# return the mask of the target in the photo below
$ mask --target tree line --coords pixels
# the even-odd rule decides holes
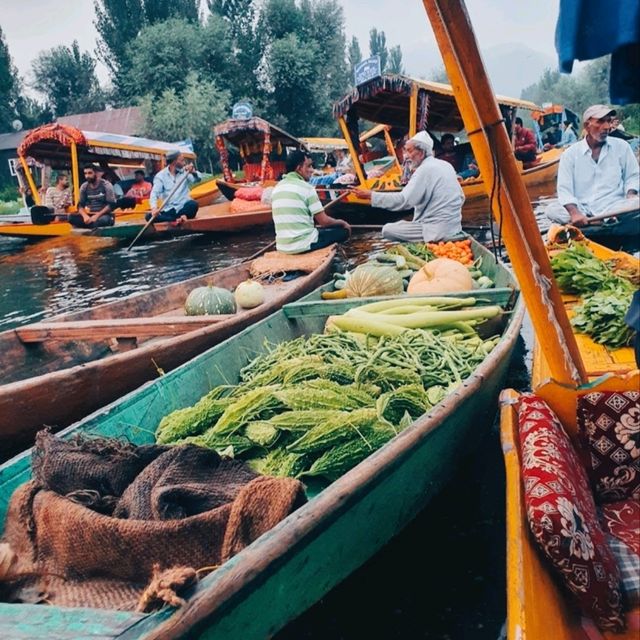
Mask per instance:
[[[25,80],[18,75],[0,28],[0,132],[12,131],[12,122],[18,118],[26,129],[65,115],[133,105],[141,105],[145,125],[141,134],[165,140],[193,139],[197,151],[205,161],[216,157],[210,127],[229,116],[231,105],[245,99],[253,105],[254,113],[299,136],[332,135],[337,132],[330,106],[353,85],[351,69],[363,57],[357,37],[347,44],[343,8],[338,0],[206,0],[206,4],[196,0],[94,0],[94,24],[99,36],[95,52],[80,51],[77,41],[40,52],[31,64],[32,88],[41,96],[40,100],[29,97]],[[370,33],[369,55],[379,55],[383,71],[403,73],[401,46],[388,47],[384,31],[373,28]],[[110,77],[108,87],[100,86],[95,71],[97,59],[107,67]]]
[[[546,102],[563,105],[573,111],[581,118],[582,114],[587,107],[594,104],[609,104],[609,90],[610,56],[606,56],[587,63],[578,73],[569,75],[547,68],[537,82],[522,90],[521,97],[539,104]],[[636,135],[640,134],[640,105],[632,104],[621,107],[616,107],[621,122],[627,131]]]

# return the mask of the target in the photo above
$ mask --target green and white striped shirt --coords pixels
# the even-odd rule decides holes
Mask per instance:
[[[310,250],[310,245],[318,240],[318,232],[314,224],[314,217],[317,213],[321,212],[323,208],[314,187],[307,182],[296,172],[292,172],[285,175],[275,187],[272,193],[272,212],[276,235],[276,247],[278,251],[291,254],[302,253]]]

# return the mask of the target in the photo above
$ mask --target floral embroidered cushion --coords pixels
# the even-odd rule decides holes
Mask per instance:
[[[640,502],[633,500],[626,500],[613,503],[608,503],[601,506],[601,520],[604,530],[625,543],[640,557]]]
[[[593,392],[580,396],[578,400],[578,423],[580,443],[588,461],[587,468],[598,502],[613,502],[630,498],[640,500],[640,392],[634,391],[625,392]]]
[[[564,584],[575,595],[582,610],[603,630],[619,631],[624,628],[619,572],[614,558],[606,542],[605,535],[599,523],[596,508],[585,471],[560,422],[545,402],[536,396],[527,395],[522,398],[519,409],[519,430],[525,503],[529,525],[538,545],[560,575]]]

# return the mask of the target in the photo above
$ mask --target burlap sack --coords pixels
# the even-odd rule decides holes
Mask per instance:
[[[314,271],[324,262],[334,249],[332,244],[331,246],[301,254],[287,254],[276,251],[268,252],[253,261],[250,267],[250,273],[253,278],[277,275],[293,271],[300,271],[306,273],[310,273]]]
[[[113,516],[100,513],[75,500],[83,477],[77,470],[69,471],[74,483],[62,477],[60,467],[50,455],[57,446],[47,436],[39,439],[45,450],[40,453],[39,472],[35,479],[17,489],[11,499],[3,538],[5,559],[0,577],[0,597],[7,602],[45,602],[61,606],[78,606],[129,610],[179,601],[175,589],[190,585],[198,569],[220,565],[305,502],[302,484],[295,479],[258,476],[241,463],[219,458],[215,453],[191,446],[167,448],[148,464],[117,501]],[[140,459],[130,456],[136,451],[114,447],[110,452],[116,459],[116,476],[123,475],[124,459],[140,464]],[[95,470],[86,472],[102,507],[117,478],[102,495]],[[41,478],[48,487],[53,484],[70,488],[70,498],[41,487]],[[90,446],[80,443],[75,449],[86,454]],[[55,472],[50,477],[42,472],[46,467]],[[84,466],[88,458],[84,455],[79,457]],[[109,448],[103,441],[97,448]],[[151,580],[152,585],[140,599]]]

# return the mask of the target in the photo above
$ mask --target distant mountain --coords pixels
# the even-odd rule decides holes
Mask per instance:
[[[510,43],[492,46],[481,52],[494,89],[499,94],[514,97],[519,97],[523,89],[537,81],[546,67],[556,68],[558,62],[553,57],[535,50],[525,45],[516,43]],[[432,79],[434,70],[442,66],[442,60],[438,51],[433,45],[414,43],[403,47],[403,61],[408,74],[427,79]]]

